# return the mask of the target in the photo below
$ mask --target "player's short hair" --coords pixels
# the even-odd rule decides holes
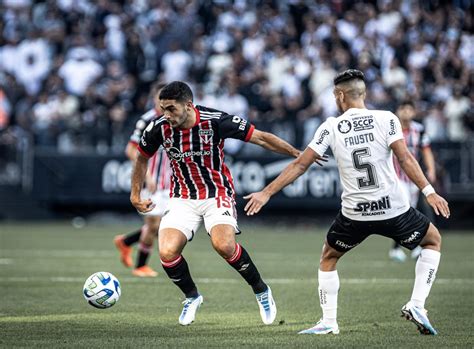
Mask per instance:
[[[185,83],[181,81],[174,81],[162,87],[159,97],[160,100],[175,100],[181,103],[189,101],[193,102],[193,94],[189,86]]]
[[[360,80],[364,82],[365,82],[365,77],[363,72],[359,70],[355,69],[348,69],[338,74],[334,79],[334,84],[335,86],[339,84],[353,80]]]

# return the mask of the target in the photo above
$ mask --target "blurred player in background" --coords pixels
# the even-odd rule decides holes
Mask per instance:
[[[224,161],[224,139],[231,138],[253,143],[275,152],[296,157],[301,153],[289,144],[272,134],[256,130],[254,126],[241,117],[198,105],[193,105],[193,94],[188,85],[177,80],[165,86],[160,92],[160,105],[164,113],[163,117],[155,121],[145,129],[138,148],[140,152],[133,171],[131,201],[138,211],[145,213],[153,209],[153,201],[144,200],[140,193],[148,161],[160,147],[164,148],[170,158],[172,171],[171,197],[168,210],[163,218],[159,234],[159,249],[162,265],[169,278],[184,294],[186,298],[179,320],[180,325],[189,325],[194,321],[196,312],[204,300],[193,280],[187,263],[182,254],[184,248],[193,238],[203,219],[213,247],[245,280],[251,287],[256,297],[262,320],[267,325],[273,323],[277,311],[270,287],[262,279],[254,263],[244,247],[237,243],[234,235],[240,233],[237,224],[233,179]]]
[[[397,108],[397,115],[400,120],[405,141],[409,150],[418,162],[422,156],[425,167],[427,178],[431,184],[436,182],[436,171],[434,157],[430,145],[429,136],[425,133],[424,126],[420,123],[413,120],[416,115],[415,107],[411,101],[405,101]],[[416,208],[418,203],[420,190],[410,179],[402,169],[397,159],[394,156],[394,162],[395,170],[403,188],[409,197],[409,202],[411,207]],[[402,262],[406,260],[406,256],[401,245],[394,241],[394,245],[389,252],[389,257],[396,261]],[[412,251],[411,256],[413,259],[417,259],[422,249],[419,245]]]
[[[350,69],[338,74],[334,80],[334,94],[338,108],[342,114],[338,118],[331,117],[321,124],[307,148],[298,158],[288,165],[278,177],[260,192],[245,196],[249,201],[244,209],[249,216],[258,213],[273,195],[305,173],[311,164],[331,147],[338,166],[343,192],[341,196],[342,208],[328,232],[321,256],[318,275],[320,304],[324,315],[314,327],[300,332],[304,334],[339,334],[337,319],[337,302],[340,280],[335,266],[341,257],[372,234],[379,234],[395,240],[406,248],[413,249],[419,245],[423,248],[415,267],[415,281],[411,299],[402,309],[402,316],[415,323],[422,334],[438,334],[429,321],[424,306],[435,278],[440,259],[441,239],[440,233],[427,217],[409,205],[408,198],[404,193],[394,168],[392,152],[396,156],[404,172],[420,188],[437,215],[442,214],[446,219],[450,215],[447,202],[437,194],[424,175],[418,163],[405,144],[400,122],[392,112],[381,110],[367,110],[365,106],[366,88],[364,75],[361,71]]]
[[[117,248],[120,252],[121,261],[127,267],[132,267],[131,246],[139,242],[139,246],[135,268],[132,272],[133,275],[141,277],[155,277],[159,274],[151,268],[147,264],[154,240],[157,238],[160,222],[169,200],[170,178],[171,171],[168,158],[163,151],[158,151],[150,159],[146,175],[145,183],[145,187],[141,194],[144,199],[150,199],[156,204],[155,208],[144,217],[145,224],[138,230],[125,235],[119,235],[115,237],[114,242]],[[143,114],[137,122],[136,127],[125,150],[126,156],[134,163],[138,154],[137,147],[144,129],[151,121],[155,120],[163,114],[159,105],[159,93],[164,84],[158,83],[152,86],[151,95],[154,104],[154,108]]]

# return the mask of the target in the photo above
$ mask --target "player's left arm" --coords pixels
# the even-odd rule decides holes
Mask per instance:
[[[306,172],[310,165],[314,163],[318,159],[322,157],[309,147],[305,151],[300,154],[298,158],[292,161],[282,172],[277,178],[265,187],[262,191],[249,194],[243,198],[249,200],[244,209],[247,213],[247,215],[253,215],[259,212],[264,205],[268,202],[271,197],[283,188],[294,181],[299,177]]]
[[[266,132],[254,129],[252,134],[249,140],[249,142],[260,146],[271,151],[282,154],[291,156],[297,158],[302,152],[291,145],[282,139],[271,133]],[[321,166],[323,165],[318,161],[327,161],[327,159],[316,154],[314,161]]]
[[[437,194],[423,173],[419,164],[411,153],[407,147],[405,142],[402,138],[391,143],[390,146],[398,160],[401,167],[407,175],[418,187],[426,197],[428,202],[437,215],[442,214],[445,218],[449,218],[450,212],[447,201],[442,197]]]
[[[436,177],[436,170],[434,156],[432,150],[430,146],[426,146],[422,148],[422,155],[424,164],[426,168],[426,171],[428,179],[431,183],[435,183],[437,178]]]

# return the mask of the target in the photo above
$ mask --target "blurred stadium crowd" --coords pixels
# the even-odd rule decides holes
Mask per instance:
[[[332,92],[332,80],[336,73],[349,67],[365,71],[369,89],[367,98],[369,107],[395,110],[398,101],[412,99],[433,141],[464,141],[474,129],[473,100],[474,43],[472,9],[470,0],[442,1],[303,1],[294,0],[278,1],[236,0],[232,1],[90,0],[4,0],[1,6],[0,35],[0,131],[4,135],[33,135],[35,144],[55,147],[63,153],[92,149],[99,152],[122,151],[137,117],[151,106],[147,97],[153,81],[185,80],[192,85],[196,94],[196,104],[202,104],[246,117],[255,122],[290,123],[310,129],[305,138],[311,137],[314,129],[323,119],[337,114]]]

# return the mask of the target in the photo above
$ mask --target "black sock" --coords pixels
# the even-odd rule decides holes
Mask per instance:
[[[135,243],[139,241],[141,233],[141,229],[134,232],[130,233],[126,235],[123,241],[125,245],[130,246]]]
[[[396,249],[401,247],[402,246],[395,241],[393,245],[393,249]]]
[[[161,260],[163,268],[168,276],[174,284],[180,288],[187,298],[196,298],[199,294],[192,278],[186,261],[182,255],[180,256],[170,261],[165,261]]]
[[[255,294],[257,294],[266,291],[268,287],[263,281],[255,265],[251,259],[247,252],[240,244],[236,244],[236,250],[233,256],[229,259],[227,261],[247,282],[252,288]]]
[[[137,256],[136,268],[139,268],[147,264],[148,259],[150,254],[150,249],[151,251],[152,246],[148,246],[142,243],[140,243],[140,245]]]

